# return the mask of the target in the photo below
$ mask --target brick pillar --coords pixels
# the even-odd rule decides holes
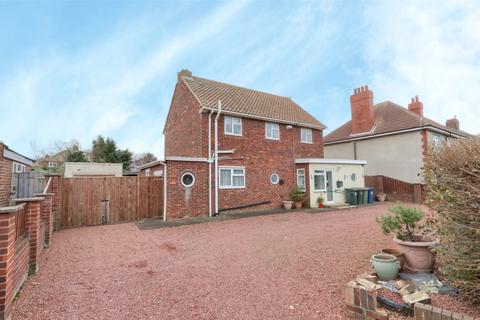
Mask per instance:
[[[0,320],[8,319],[13,298],[14,285],[12,276],[13,272],[14,255],[16,234],[16,224],[15,226],[17,212],[24,210],[24,205],[17,205],[19,206],[5,207],[0,207]]]
[[[29,273],[33,274],[37,272],[39,268],[39,264],[38,263],[41,250],[43,246],[40,242],[40,233],[41,211],[42,202],[44,201],[44,197],[36,197],[30,198],[15,199],[15,203],[25,203],[25,208],[26,218],[25,225],[26,231],[29,237],[30,254],[29,263]]]
[[[53,208],[52,203],[53,205],[53,199],[54,193],[43,193],[34,195],[38,197],[43,197],[44,199],[41,206],[41,220],[45,222],[45,234],[44,238],[45,240],[44,247],[48,247],[51,243],[51,241],[53,230],[53,214],[52,212]]]
[[[54,194],[52,201],[52,210],[54,230],[59,230],[61,227],[61,211],[62,197],[63,177],[58,174],[51,174],[45,176],[47,180],[51,178],[51,182],[47,192]]]

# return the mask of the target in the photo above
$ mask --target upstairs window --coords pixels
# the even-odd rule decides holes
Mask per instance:
[[[241,136],[242,134],[242,119],[237,117],[228,116],[224,116],[224,133],[228,135],[234,135]]]
[[[12,166],[12,172],[15,173],[21,173],[27,171],[24,169],[26,169],[25,165],[18,163],[14,162]]]
[[[56,162],[48,162],[48,168],[54,168],[58,167],[58,163]]]
[[[280,140],[280,133],[279,124],[275,123],[271,123],[267,122],[265,126],[266,136],[267,139],[278,140]]]
[[[440,135],[434,134],[432,139],[433,143],[434,148],[435,147],[439,147],[441,144],[441,139]]]
[[[304,143],[313,143],[312,130],[313,129],[307,128],[301,128],[301,142]]]

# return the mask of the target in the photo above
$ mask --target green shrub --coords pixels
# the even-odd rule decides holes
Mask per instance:
[[[452,282],[458,287],[465,298],[480,305],[480,139],[474,138],[457,140],[449,144],[445,144],[429,152],[428,162],[425,168],[426,190],[427,205],[436,213],[433,226],[441,243],[437,249],[438,254],[439,270]]]
[[[306,196],[306,193],[301,189],[297,186],[291,191],[290,195],[290,199],[295,202],[303,202]]]
[[[399,240],[408,241],[415,241],[414,237],[415,231],[417,227],[417,223],[423,218],[423,214],[421,210],[416,208],[408,207],[398,204],[388,210],[395,215],[385,215],[377,218],[376,220],[380,225],[384,234],[394,233]]]

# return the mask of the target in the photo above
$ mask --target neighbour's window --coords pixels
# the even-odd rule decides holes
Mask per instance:
[[[301,142],[304,143],[313,143],[312,133],[312,129],[308,128],[301,128]]]
[[[153,176],[155,177],[159,177],[163,176],[163,170],[157,170],[153,172]]]
[[[314,190],[317,191],[325,191],[326,189],[326,185],[325,181],[326,181],[325,175],[325,171],[323,170],[314,170]]]
[[[270,182],[275,185],[278,184],[280,179],[278,174],[276,173],[272,173],[270,177]]]
[[[13,163],[12,168],[12,172],[15,173],[20,173],[25,172],[25,165],[18,163]]]
[[[181,177],[181,182],[184,187],[188,188],[193,186],[195,182],[195,176],[190,172],[185,172]]]
[[[57,162],[48,162],[48,168],[55,168],[59,165],[58,164]]]
[[[145,176],[150,176],[150,169],[146,169],[145,172]]]
[[[242,134],[242,119],[237,117],[228,116],[224,116],[224,130],[225,134],[230,135],[237,135],[241,136]]]
[[[232,168],[225,167],[221,167],[219,171],[220,171],[220,188],[222,189],[245,188],[245,169],[242,167],[230,167]]]
[[[267,139],[280,140],[280,133],[279,124],[275,123],[269,123],[267,122],[265,127],[266,133],[266,137]]]
[[[297,185],[301,190],[306,191],[305,171],[305,169],[297,169]]]
[[[432,140],[433,140],[433,144],[435,147],[440,146],[441,142],[441,137],[438,135],[434,134]]]

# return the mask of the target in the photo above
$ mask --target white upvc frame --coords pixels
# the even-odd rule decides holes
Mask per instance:
[[[12,167],[12,172],[15,173],[21,173],[26,171],[26,167],[25,164],[17,163],[18,162],[13,162]]]
[[[312,144],[313,144],[313,130],[310,128],[301,128],[300,133],[301,143]],[[310,140],[306,139],[304,139],[304,132],[305,134],[305,138],[310,138]]]
[[[195,176],[192,172],[188,171],[185,171],[181,176],[180,181],[183,187],[186,188],[190,188],[194,186],[196,181],[196,177]],[[188,185],[184,183],[183,179],[186,175],[190,175],[192,178],[192,182],[189,184]]]
[[[324,169],[314,169],[313,174],[313,188],[314,192],[327,192],[326,170]],[[324,188],[322,189],[317,189],[317,187],[315,181],[315,177],[318,176],[323,176],[324,180]],[[321,173],[319,172],[322,171]]]
[[[48,164],[48,168],[56,168],[58,167],[58,163],[54,161],[49,161]]]
[[[224,133],[225,135],[242,136],[243,134],[243,125],[242,118],[238,117],[230,116],[224,116]],[[227,120],[230,120],[231,122],[231,126],[232,130],[231,132],[227,131]],[[235,133],[235,125],[239,126],[240,130],[240,133]]]
[[[146,177],[150,176],[150,170],[151,172],[150,168],[146,168],[148,169],[145,169],[145,176],[148,176]]]
[[[296,183],[297,187],[299,187],[302,191],[306,191],[307,186],[306,183],[306,177],[305,170],[304,168],[300,168],[296,170]],[[299,177],[303,177],[303,184],[305,185],[301,186],[299,184]]]
[[[265,125],[265,135],[266,139],[279,141],[280,139],[280,126],[278,123],[270,122],[266,122]],[[270,136],[268,135],[269,131],[269,126],[272,126],[272,136]],[[278,132],[278,137],[274,137],[273,134],[274,130]]]
[[[246,188],[246,176],[245,167],[243,166],[219,166],[219,189],[241,189]],[[221,184],[221,171],[223,170],[230,170],[230,182],[231,182],[229,186],[225,186]],[[243,177],[243,185],[241,186],[233,186],[233,177],[236,177],[234,176],[239,177],[239,176]],[[242,170],[242,174],[236,174],[235,175],[234,170]]]

